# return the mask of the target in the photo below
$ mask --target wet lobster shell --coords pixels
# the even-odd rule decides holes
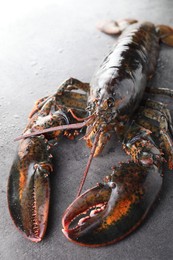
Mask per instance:
[[[102,130],[100,140],[95,151],[94,156],[99,155],[104,148],[105,145],[110,138],[110,132],[114,129],[120,137],[122,134],[122,128],[128,121],[138,107],[144,93],[147,84],[147,80],[153,75],[157,62],[159,47],[159,38],[154,24],[147,22],[145,23],[137,23],[129,26],[118,39],[115,45],[110,52],[105,58],[93,76],[90,85],[90,94],[88,98],[88,110],[91,115],[95,113],[95,122],[87,127],[86,135],[85,139],[88,146],[92,148],[94,138],[96,138],[96,134],[101,127]]]
[[[153,74],[157,63],[159,48],[159,39],[158,34],[156,31],[155,25],[149,22],[144,23],[136,23],[128,27],[120,36],[108,55],[105,58],[93,76],[90,85],[90,95],[88,99],[91,110],[98,109],[98,112],[103,115],[105,110],[106,117],[111,114],[114,120],[115,111],[119,116],[131,115],[138,106],[143,96],[147,81]],[[107,102],[107,107],[105,103],[105,102]]]
[[[89,113],[88,119],[83,123],[74,124],[72,129],[87,126],[87,131],[85,139],[88,146],[94,148],[91,152],[89,159],[99,154],[110,137],[110,134],[114,129],[123,141],[126,124],[131,118],[142,98],[148,79],[153,75],[157,61],[159,45],[159,36],[155,26],[151,22],[133,24],[123,32],[112,51],[108,54],[94,75],[89,88],[89,84],[85,84],[75,79],[68,80],[59,87],[55,95],[41,99],[37,102],[36,107],[31,113],[30,120],[25,132],[29,132],[29,137],[19,143],[19,148],[10,172],[8,188],[8,197],[10,213],[16,225],[30,241],[38,242],[43,238],[47,224],[50,192],[49,183],[49,174],[52,169],[48,147],[44,136],[30,137],[34,129],[40,129],[41,123],[41,134],[52,131],[51,126],[62,126],[61,130],[66,130],[69,121],[66,115],[69,111],[69,107],[77,101],[77,93],[73,93],[75,102],[68,101],[67,94],[72,98],[71,90],[83,90],[86,98],[89,92],[88,103],[84,97],[82,107],[78,106],[75,108],[84,110],[86,106]],[[63,231],[67,238],[79,244],[91,246],[101,246],[115,242],[123,238],[139,225],[147,213],[157,196],[162,184],[161,169],[156,166],[144,167],[132,162],[122,164],[106,183],[93,188],[82,195],[72,203],[66,211],[63,218]],[[82,214],[83,218],[74,228],[74,219]],[[49,136],[52,142],[59,134],[60,128],[53,129],[59,132]],[[71,113],[73,119],[82,120],[75,116],[75,113]],[[63,105],[65,111],[60,111]]]

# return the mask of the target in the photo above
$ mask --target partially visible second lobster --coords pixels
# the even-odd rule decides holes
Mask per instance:
[[[83,180],[80,186],[77,198],[67,209],[63,217],[63,233],[71,240],[80,244],[90,246],[100,246],[115,242],[123,238],[138,226],[145,216],[155,199],[160,189],[162,182],[161,178],[163,155],[153,139],[160,137],[164,149],[168,155],[169,165],[172,169],[172,144],[168,129],[172,129],[169,111],[161,103],[146,101],[145,105],[135,117],[133,117],[143,97],[147,81],[154,73],[157,61],[160,40],[173,46],[172,38],[173,32],[171,28],[166,26],[155,27],[152,23],[138,23],[132,19],[124,22],[112,23],[106,26],[102,26],[101,30],[110,33],[117,33],[124,30],[115,46],[104,60],[94,75],[90,84],[71,78],[62,84],[54,95],[39,100],[30,115],[29,122],[21,138],[16,156],[11,169],[8,187],[8,197],[10,213],[16,225],[25,236],[32,241],[37,242],[42,239],[46,231],[50,196],[49,175],[53,168],[51,160],[50,145],[56,143],[61,135],[65,135],[72,140],[78,133],[77,129],[87,127],[84,138],[91,151]],[[114,131],[118,134],[125,150],[133,159],[128,163],[124,163],[114,169],[113,174],[106,179],[105,183],[97,186],[79,196],[93,157],[99,155]],[[171,91],[161,89],[158,91],[171,95]],[[83,93],[78,93],[79,89]]]

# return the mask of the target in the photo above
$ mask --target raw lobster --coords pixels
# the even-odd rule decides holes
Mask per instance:
[[[81,82],[77,79],[71,78],[62,84],[54,95],[40,99],[36,104],[30,115],[28,124],[22,135],[18,150],[10,172],[8,187],[8,195],[9,209],[13,220],[18,228],[30,241],[39,242],[43,237],[46,231],[49,203],[49,175],[53,168],[51,160],[50,146],[57,142],[63,134],[72,140],[78,133],[77,129],[87,127],[84,138],[88,146],[92,148],[84,176],[79,189],[78,196],[79,196],[91,162],[93,157],[100,154],[111,135],[115,131],[124,144],[125,150],[132,155],[132,160],[129,164],[125,163],[118,167],[106,183],[93,188],[77,198],[67,210],[63,217],[63,223],[64,233],[69,239],[79,243],[91,246],[101,246],[119,240],[125,236],[139,224],[155,199],[162,182],[160,175],[162,164],[162,154],[149,136],[150,127],[146,127],[148,116],[143,125],[139,121],[139,113],[134,122],[130,123],[143,97],[147,81],[154,73],[157,61],[160,40],[168,44],[173,45],[171,38],[173,34],[171,27],[162,26],[156,27],[151,23],[138,23],[134,20],[126,20],[126,25],[121,22],[102,27],[101,30],[110,33],[117,33],[124,30],[114,47],[104,60],[94,75],[90,84]],[[94,217],[85,217],[76,228],[71,229],[70,225],[77,216],[94,206]],[[140,204],[144,203],[143,211],[135,213],[135,208]],[[152,188],[156,188],[152,199],[147,200]],[[127,224],[127,220],[133,213],[134,217],[133,223]],[[123,224],[127,225],[119,232],[115,230]],[[171,148],[165,140],[165,144],[172,156]],[[164,136],[167,141],[167,132]],[[158,181],[155,185],[154,178]],[[79,89],[83,93],[78,93]],[[160,131],[159,127],[156,132]]]

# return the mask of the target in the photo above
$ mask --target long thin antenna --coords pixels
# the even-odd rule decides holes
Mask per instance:
[[[87,121],[80,123],[71,124],[67,125],[63,125],[54,127],[52,127],[45,129],[38,131],[40,130],[36,130],[30,133],[26,134],[24,134],[14,139],[14,141],[18,141],[25,138],[32,137],[37,135],[41,135],[42,134],[51,132],[60,130],[73,129],[78,129],[83,127],[86,126],[90,119],[87,120]]]
[[[98,131],[95,137],[92,148],[90,154],[86,167],[85,172],[84,170],[83,176],[81,180],[79,188],[77,194],[76,199],[79,195],[80,197],[81,192],[85,182],[90,166],[95,152],[96,148],[100,135],[101,131]]]

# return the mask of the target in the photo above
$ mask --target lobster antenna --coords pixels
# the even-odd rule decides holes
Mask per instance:
[[[83,127],[87,125],[94,116],[94,114],[91,115],[87,117],[83,118],[79,118],[75,115],[71,109],[69,109],[69,111],[76,120],[81,121],[85,121],[81,123],[67,124],[69,125],[63,125],[52,127],[46,129],[38,130],[34,130],[33,128],[33,132],[31,132],[27,134],[23,134],[20,136],[14,139],[14,141],[19,141],[19,140],[31,137],[38,135],[55,131],[61,130],[74,129],[78,129]]]
[[[94,140],[92,148],[90,154],[85,170],[83,174],[83,176],[81,180],[79,188],[77,193],[76,198],[80,196],[81,192],[85,182],[90,166],[95,152],[96,148],[100,135],[101,131],[99,130],[96,135]]]
[[[73,129],[78,129],[83,127],[86,126],[89,121],[88,119],[87,121],[80,123],[71,124],[67,125],[63,125],[54,127],[52,127],[45,129],[38,131],[40,130],[36,130],[30,133],[26,134],[24,134],[14,139],[14,141],[19,141],[19,140],[31,137],[38,135],[41,135],[42,134],[51,132],[60,130]]]

